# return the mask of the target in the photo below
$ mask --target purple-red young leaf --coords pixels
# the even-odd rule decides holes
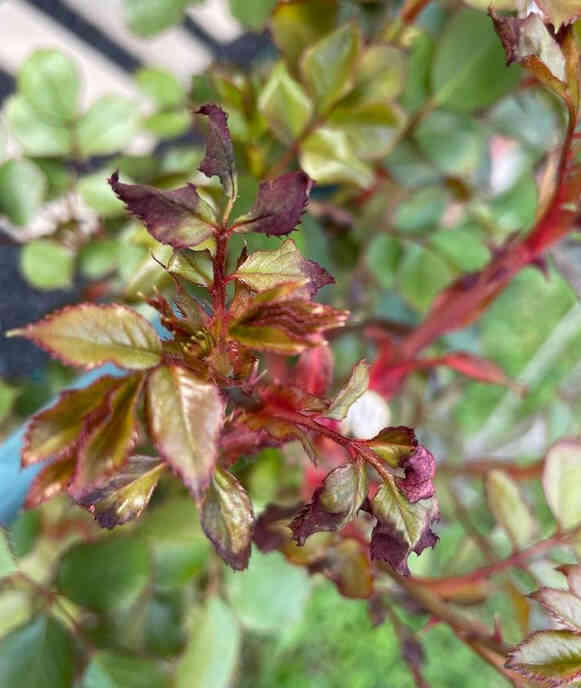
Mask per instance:
[[[133,370],[141,370],[155,367],[161,360],[162,343],[154,328],[145,318],[130,308],[118,304],[102,305],[85,303],[79,305],[67,307],[48,316],[43,319],[24,328],[8,331],[7,336],[22,336],[32,340],[46,351],[66,364],[89,370],[106,363],[112,363],[122,368]]]
[[[214,545],[217,552],[234,570],[243,570],[247,568],[250,555],[254,524],[254,518],[251,500],[247,492],[234,475],[222,469],[217,469],[201,504],[200,522],[205,533]]]
[[[159,367],[150,374],[147,384],[147,417],[150,436],[160,454],[180,476],[197,499],[201,498],[208,485],[217,460],[219,434],[224,424],[224,405],[217,387],[201,380],[191,371],[181,365],[174,364]]]
[[[435,474],[436,465],[433,455],[422,445],[418,445],[413,453],[399,465],[405,469],[405,478],[395,478],[397,486],[409,502],[414,503],[420,500],[429,498],[433,496],[435,492],[433,481]]]
[[[253,538],[255,543],[260,550],[265,553],[278,550],[290,540],[291,535],[290,524],[292,519],[297,513],[302,506],[301,502],[290,506],[283,506],[275,504],[269,504],[256,521]]]
[[[212,225],[213,217],[208,204],[201,200],[195,188],[192,184],[173,190],[162,190],[146,185],[126,184],[119,181],[119,173],[115,172],[108,181],[116,195],[126,204],[128,210],[141,221],[156,240],[164,244],[168,244],[177,249],[182,249],[200,244],[213,235],[214,229]]]
[[[238,219],[239,224],[237,231],[250,231],[269,235],[282,236],[288,234],[294,230],[298,224],[302,215],[305,211],[313,181],[305,172],[289,172],[273,180],[267,180],[260,183],[258,194],[255,204],[249,214]]]
[[[44,502],[59,494],[64,493],[67,489],[74,476],[76,465],[76,457],[66,457],[52,462],[43,468],[37,475],[31,484],[28,490],[25,503],[27,508],[35,508]]]
[[[208,177],[218,176],[222,184],[224,191],[231,199],[237,195],[237,187],[233,147],[230,133],[227,123],[228,116],[221,108],[214,104],[207,104],[197,110],[196,114],[204,115],[207,119],[206,146],[206,152],[199,169]]]

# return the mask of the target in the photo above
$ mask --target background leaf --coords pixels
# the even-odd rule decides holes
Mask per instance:
[[[32,162],[25,159],[19,160],[9,160],[0,165],[0,214],[5,214],[15,225],[26,225],[42,205],[47,188],[46,178],[41,169]]]

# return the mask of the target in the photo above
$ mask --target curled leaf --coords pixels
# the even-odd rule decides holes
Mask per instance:
[[[361,361],[355,365],[347,382],[339,391],[331,403],[329,409],[325,415],[329,418],[337,420],[341,420],[345,418],[352,404],[366,392],[369,384],[369,369],[366,361]]]
[[[242,570],[247,568],[250,557],[254,523],[252,504],[247,492],[234,475],[221,469],[217,469],[202,503],[200,520],[203,530],[214,545],[219,555],[235,570]]]
[[[112,476],[108,481],[97,488],[86,492],[76,499],[77,503],[90,511],[101,527],[109,529],[140,517],[148,503],[161,475],[166,468],[166,464],[152,457],[135,455],[131,457],[119,472]]]
[[[271,235],[280,236],[288,234],[295,229],[305,211],[313,181],[305,172],[289,172],[273,180],[267,180],[260,183],[257,199],[249,214],[240,218],[236,221],[237,231],[249,231]]]
[[[100,305],[87,303],[65,308],[46,317],[42,320],[24,328],[8,331],[7,336],[22,336],[32,340],[67,365],[77,366],[89,370],[108,362],[129,370],[141,370],[156,366],[161,360],[161,341],[150,323],[141,315],[129,308],[118,304]]]
[[[181,249],[201,244],[213,235],[214,230],[213,225],[214,217],[210,206],[201,199],[192,184],[173,190],[160,190],[148,185],[119,183],[119,175],[116,171],[108,181],[117,196],[124,202],[131,213],[144,223],[148,230],[155,239],[164,244],[168,244],[177,249]]]
[[[219,177],[225,193],[231,198],[236,197],[236,175],[234,161],[234,154],[230,132],[227,123],[227,115],[221,108],[214,104],[207,104],[198,109],[196,113],[203,115],[207,118],[206,152],[199,169],[207,176],[211,177],[215,175]]]
[[[365,466],[363,462],[345,464],[331,471],[325,479],[323,486],[316,490],[310,503],[304,506],[295,517],[290,525],[293,536],[299,545],[303,545],[308,537],[316,532],[338,530],[355,517],[367,494],[367,475]]]
[[[436,465],[433,455],[422,445],[418,445],[414,452],[399,465],[405,469],[405,478],[396,478],[397,486],[409,502],[414,503],[432,497],[435,492],[433,481],[435,474]]]

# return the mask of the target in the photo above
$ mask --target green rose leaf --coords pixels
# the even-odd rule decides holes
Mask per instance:
[[[37,507],[46,501],[56,496],[65,492],[73,479],[76,471],[76,457],[57,459],[42,468],[29,487],[26,498],[26,507],[32,509]]]
[[[190,370],[178,365],[167,365],[159,368],[152,373],[147,382],[147,414],[150,434],[160,454],[181,477],[198,500],[209,485],[211,475],[217,459],[217,440],[223,424],[224,406],[217,386],[198,379]]]
[[[30,686],[30,688],[40,688],[44,686],[55,688],[71,688],[76,670],[76,661],[73,640],[61,623],[48,615],[39,615],[29,622],[16,628],[0,639],[0,686]]]
[[[81,688],[141,688],[146,685],[150,688],[167,688],[169,684],[169,678],[159,662],[149,659],[122,654],[111,651],[101,650],[94,653],[88,666],[81,684]]]
[[[24,245],[20,254],[20,269],[27,281],[34,287],[42,290],[65,289],[71,287],[73,279],[75,256],[70,249],[54,241],[46,239],[39,239],[28,242]]]
[[[358,26],[354,23],[347,23],[319,41],[307,50],[302,59],[301,68],[304,79],[313,95],[319,111],[324,112],[341,98],[353,86],[353,75],[360,48],[360,36]]]
[[[77,111],[80,88],[80,80],[74,63],[59,51],[48,49],[42,49],[35,52],[23,63],[18,75],[18,87],[20,92],[38,113],[50,122],[70,122],[74,117]]]
[[[135,103],[121,96],[106,95],[94,103],[91,107],[79,120],[76,131],[76,138],[80,151],[84,156],[113,154],[124,148],[130,141],[136,128],[138,113]]]
[[[545,465],[542,479],[545,495],[552,512],[562,528],[567,529],[577,526],[581,521],[581,501],[579,497],[578,488],[581,483],[581,443],[572,439],[566,439],[556,443],[550,448],[545,459]]]
[[[22,146],[25,154],[33,156],[65,156],[70,153],[72,146],[72,135],[68,127],[58,122],[50,122],[38,112],[34,108],[23,96],[17,94],[10,97],[6,102],[4,111],[9,128]]]
[[[581,631],[581,599],[576,595],[570,592],[551,588],[542,588],[529,596],[540,603],[549,613],[554,618],[560,623],[565,625],[569,629],[577,632]]]
[[[504,528],[508,534],[516,549],[521,549],[530,543],[536,531],[536,524],[527,505],[521,496],[518,486],[510,476],[501,470],[494,470],[489,472],[486,478],[486,489],[489,507],[498,524]]]
[[[218,597],[211,597],[200,615],[195,618],[190,639],[177,668],[175,683],[175,688],[228,688],[231,684],[238,662],[241,643],[241,635],[238,622],[230,607]]]
[[[2,528],[0,526],[0,581],[4,578],[11,575],[16,572],[18,569],[14,555],[11,548],[7,532]]]
[[[124,0],[124,13],[126,22],[133,33],[146,38],[153,36],[183,20],[185,9],[195,0],[157,0],[153,2],[149,0]]]
[[[355,365],[347,382],[339,391],[331,403],[329,409],[325,414],[326,417],[337,420],[341,420],[345,418],[352,404],[358,399],[367,391],[369,384],[369,369],[366,361],[361,361]]]
[[[254,523],[252,504],[247,492],[234,475],[225,470],[217,469],[202,503],[200,520],[203,530],[214,545],[219,555],[235,570],[242,570],[247,567],[250,555]]]
[[[99,305],[87,303],[62,309],[27,327],[7,332],[8,336],[22,336],[32,340],[66,364],[81,367],[88,370],[109,362],[126,369],[140,370],[154,367],[161,359],[161,341],[153,328],[147,320],[133,310],[119,304]]]
[[[177,107],[186,102],[186,91],[175,76],[171,73],[165,70],[157,68],[142,68],[136,72],[135,77],[138,85],[154,102],[161,109]]]
[[[283,143],[290,144],[301,134],[310,120],[313,112],[313,104],[299,83],[288,72],[284,62],[279,62],[273,69],[267,82],[261,92],[258,102],[258,109],[267,121],[273,132]]]
[[[46,178],[41,169],[31,161],[22,159],[20,160],[8,160],[0,166],[0,214],[5,214],[15,225],[26,225],[41,206],[44,200],[47,187]]]

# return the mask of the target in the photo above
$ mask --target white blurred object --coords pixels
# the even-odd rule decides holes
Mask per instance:
[[[389,425],[391,415],[389,407],[386,401],[377,393],[371,390],[367,390],[358,400],[353,403],[348,412],[347,416],[340,426],[343,434],[350,435],[358,439],[370,439],[376,435],[380,430]]]

